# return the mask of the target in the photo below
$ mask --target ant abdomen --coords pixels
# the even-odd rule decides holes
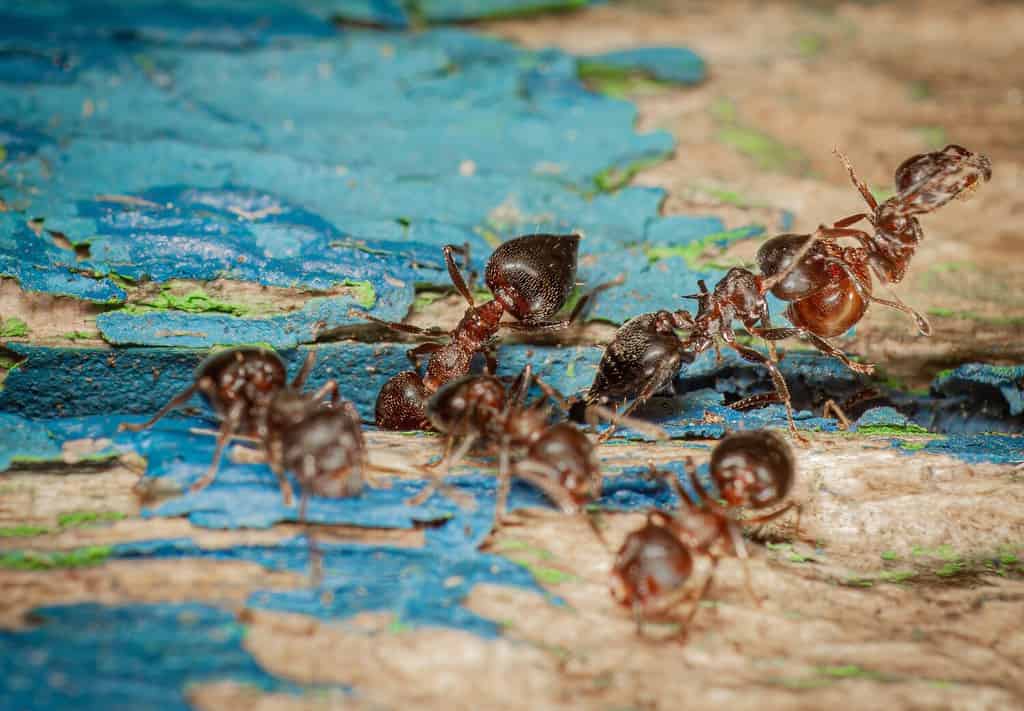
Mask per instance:
[[[932,210],[976,186],[980,180],[988,181],[991,177],[991,163],[987,157],[974,153],[959,145],[951,144],[941,150],[912,156],[904,161],[895,171],[895,183],[898,193],[902,194],[912,189],[917,193],[913,201],[920,204],[920,211]]]
[[[827,338],[841,335],[859,322],[867,311],[869,302],[849,277],[838,268],[831,284],[808,297],[790,303],[785,314],[793,324],[804,328],[821,337]],[[870,295],[871,283],[864,269],[861,289]]]
[[[497,247],[488,262],[485,273],[485,283],[495,297],[509,313],[525,323],[548,320],[562,309],[576,284],[577,254],[580,237],[576,235],[533,234],[510,240]]]
[[[791,301],[804,298],[827,287],[832,281],[829,269],[819,245],[814,245],[796,268],[771,289],[771,293],[782,300]],[[761,274],[767,277],[783,272],[792,262],[811,235],[801,234],[783,234],[772,238],[763,243],[757,253],[756,258]]]
[[[623,606],[643,609],[662,598],[681,589],[693,573],[693,556],[671,531],[648,520],[645,526],[629,534],[617,554],[611,573],[611,591],[613,598]]]
[[[404,371],[394,376],[386,382],[379,392],[375,405],[375,424],[382,429],[403,431],[429,429],[430,424],[425,411],[426,403],[431,395],[419,374],[414,371]]]
[[[789,446],[781,436],[772,430],[754,430],[734,433],[724,438],[714,449],[709,466],[712,479],[718,491],[718,496],[730,505],[761,509],[781,503],[792,488],[795,476],[795,463]]]
[[[324,408],[311,413],[299,424],[289,428],[283,433],[282,440],[283,463],[285,468],[296,473],[303,490],[314,495],[334,498],[356,496],[363,490],[364,483],[363,462],[365,448],[359,421],[347,408]]]
[[[665,387],[678,371],[681,364],[694,362],[694,355],[681,348],[679,339],[669,326],[671,317],[670,312],[651,312],[634,317],[620,327],[611,343],[606,348],[586,398],[588,404],[612,404],[634,398],[646,385],[653,395]]]

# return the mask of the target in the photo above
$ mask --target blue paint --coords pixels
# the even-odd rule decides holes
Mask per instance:
[[[856,420],[855,429],[859,429],[874,426],[884,426],[905,427],[911,424],[909,418],[891,406],[883,406],[869,409]]]
[[[691,50],[683,47],[643,47],[591,55],[582,59],[580,63],[590,63],[603,67],[611,67],[627,72],[635,72],[660,81],[682,84],[694,84],[704,80],[707,74],[704,60]]]
[[[167,604],[110,606],[82,604],[39,608],[31,612],[32,627],[21,630],[0,630],[0,703],[7,709],[57,709],[72,708],[88,711],[119,709],[188,710],[193,708],[185,696],[189,685],[225,680],[250,685],[264,691],[295,694],[312,689],[275,678],[262,669],[243,647],[245,629],[231,613],[201,604]]]
[[[67,76],[30,84],[0,82],[0,116],[9,116],[2,132],[13,179],[0,187],[0,196],[12,209],[0,215],[0,274],[16,278],[25,289],[114,304],[123,303],[131,290],[120,277],[157,285],[179,278],[201,282],[216,278],[309,291],[309,298],[348,281],[370,282],[379,298],[374,314],[396,319],[412,304],[412,283],[448,285],[437,246],[469,241],[479,268],[490,250],[487,240],[536,231],[584,231],[584,254],[641,243],[664,198],[663,191],[635,187],[609,195],[587,195],[601,171],[668,154],[674,145],[668,133],[634,134],[635,106],[586,92],[576,76],[575,58],[555,50],[527,51],[501,41],[449,30],[397,36],[349,30],[326,42],[319,31],[302,32],[304,15],[266,4],[274,31],[257,43],[228,32],[217,42],[218,27],[247,28],[230,10],[216,18],[217,6],[195,3],[175,16],[160,2],[145,3],[145,9],[111,12],[103,2],[74,4],[74,14],[55,36],[41,32],[32,9],[21,8],[9,24],[11,47],[69,52]],[[258,340],[284,347],[312,340],[312,325],[347,326],[349,300],[331,298],[282,315],[134,314],[115,309],[98,318],[98,329],[111,343],[195,346]],[[24,226],[28,217],[45,217],[45,227],[90,250],[85,258],[55,244],[47,231],[37,236]],[[628,305],[623,304],[597,317],[621,320]]]

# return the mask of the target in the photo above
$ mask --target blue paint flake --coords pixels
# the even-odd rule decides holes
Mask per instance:
[[[185,696],[189,685],[226,680],[250,685],[264,691],[295,694],[311,689],[278,679],[265,672],[242,646],[245,630],[229,612],[198,604],[168,604],[105,606],[94,603],[39,608],[31,612],[32,627],[22,630],[0,630],[0,701],[9,709],[73,708],[88,711],[105,709],[182,710],[193,708]]]
[[[590,64],[603,68],[607,67],[627,72],[634,72],[661,81],[682,84],[695,84],[706,78],[706,66],[704,60],[691,50],[683,47],[643,47],[604,53],[581,58],[581,64]]]

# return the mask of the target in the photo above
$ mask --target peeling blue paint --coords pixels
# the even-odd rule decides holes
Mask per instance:
[[[0,630],[0,701],[6,709],[74,708],[89,711],[121,708],[186,711],[193,708],[186,696],[188,685],[225,680],[250,685],[264,691],[294,694],[326,687],[305,687],[275,678],[260,667],[250,653],[243,648],[245,628],[228,612],[200,604],[164,604],[109,605],[83,604],[38,608],[29,613],[33,626],[20,630]]]
[[[581,63],[595,64],[601,67],[609,67],[626,72],[636,72],[657,80],[681,84],[693,84],[702,81],[706,76],[706,66],[704,60],[691,50],[684,47],[669,47],[645,47],[614,51],[580,58]]]

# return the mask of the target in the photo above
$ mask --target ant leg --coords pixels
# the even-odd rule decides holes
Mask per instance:
[[[452,487],[444,481],[452,467],[459,463],[465,457],[476,441],[477,437],[471,434],[465,437],[458,447],[450,457],[446,454],[447,462],[443,459],[438,464],[445,463],[443,473],[436,472],[431,468],[424,468],[423,471],[429,475],[431,480],[424,489],[406,501],[406,505],[417,506],[424,503],[439,489],[446,493],[458,503],[459,495],[455,495]]]
[[[586,423],[594,427],[597,418],[601,418],[619,426],[624,426],[646,435],[656,440],[664,441],[670,439],[669,434],[662,427],[624,414],[620,414],[611,409],[599,404],[593,404],[586,407]]]
[[[841,350],[825,339],[802,327],[788,327],[765,330],[759,329],[751,334],[770,341],[779,340],[792,337],[800,337],[805,339],[821,352],[837,359],[854,372],[868,375],[874,372],[874,364],[858,363],[854,362]]]
[[[916,310],[902,302],[893,294],[894,300],[889,300],[876,297],[871,293],[871,283],[866,284],[842,261],[834,259],[827,259],[826,262],[840,267],[851,281],[861,298],[905,313],[913,318],[920,333],[926,336],[930,336],[932,332],[930,324],[926,318]],[[876,270],[876,274],[879,278],[881,283],[888,284],[886,278]]]
[[[499,452],[499,462],[498,485],[492,523],[488,538],[492,537],[500,528],[502,520],[506,516],[507,500],[510,492],[512,475],[510,457],[510,438],[506,435],[502,437]]]
[[[778,394],[785,407],[790,432],[797,441],[806,446],[811,442],[796,430],[789,390],[781,373],[774,362],[759,352],[735,342],[733,334],[727,331],[722,331],[723,340],[745,360],[763,365],[768,369]]]
[[[745,411],[762,407],[772,404],[779,404],[782,402],[777,391],[770,393],[761,393],[746,397],[731,404],[730,408],[737,411]]]
[[[195,382],[183,391],[173,397],[169,402],[147,421],[143,423],[121,423],[118,427],[118,431],[126,431],[137,432],[148,428],[166,415],[166,414],[187,402],[198,389],[198,385]]]
[[[508,412],[515,407],[521,405],[525,402],[530,387],[534,380],[532,364],[527,363],[520,372],[516,379],[509,390],[509,396],[506,403],[505,411]]]
[[[563,512],[569,514],[580,514],[599,542],[605,549],[611,551],[608,543],[594,518],[572,498],[569,492],[554,478],[559,473],[550,467],[537,465],[527,461],[518,464],[514,473],[515,477],[523,480],[538,489]]]
[[[254,444],[259,444],[263,441],[259,437],[235,433],[231,437],[232,440]],[[216,437],[220,435],[220,430],[215,430],[204,428],[190,428],[188,433],[203,436],[212,436]]]
[[[338,382],[331,378],[320,388],[311,395],[311,401],[318,403],[329,396],[332,405],[336,405],[340,398]]]
[[[313,526],[307,521],[308,494],[304,489],[300,497],[299,518],[300,524],[303,528],[307,541],[307,553],[310,565],[310,582],[312,587],[319,587],[322,579],[322,553],[313,534]],[[315,475],[315,463],[308,459],[309,465],[304,464],[305,471],[303,477],[307,480]]]
[[[606,290],[625,283],[625,274],[620,274],[612,280],[598,285],[582,295],[570,314],[568,320],[570,324],[577,322],[587,305],[595,299],[599,293]]]
[[[623,417],[629,416],[631,412],[645,403],[670,381],[679,370],[682,360],[680,351],[660,362],[654,372],[634,399],[618,416]],[[617,425],[612,420],[612,425],[599,436],[597,440],[598,444],[605,442],[613,435]]]
[[[293,492],[283,462],[283,443],[280,438],[273,437],[264,442],[264,450],[267,463],[277,478],[281,492],[284,505],[290,507],[293,502]]]
[[[423,343],[416,347],[407,351],[406,354],[413,367],[414,371],[419,372],[420,368],[420,357],[431,354],[443,348],[443,344],[433,343]]]
[[[837,229],[846,228],[861,221],[866,219],[870,221],[872,217],[866,213],[857,213],[859,214],[852,215],[837,221],[833,223],[832,228]]]
[[[694,599],[692,607],[689,613],[683,621],[684,629],[690,627],[700,608],[700,604],[710,591],[713,582],[719,559],[715,556],[710,556],[711,562],[711,567],[707,575],[704,583],[699,592]]]
[[[859,178],[847,156],[835,146],[833,152],[843,164],[847,171],[852,182],[872,211],[877,210],[878,204],[866,183]]]
[[[796,516],[793,537],[802,540],[800,537],[800,524],[802,516],[802,504],[792,502],[788,502],[787,504],[774,512],[743,520],[742,523],[756,525],[766,523],[778,518],[792,510],[795,510]]]
[[[496,345],[492,343],[484,347],[481,351],[485,360],[485,373],[489,375],[494,375],[497,373],[498,365],[496,353],[495,354]]]
[[[311,349],[307,354],[300,369],[292,381],[291,387],[295,389],[300,389],[305,383],[316,361],[316,349]]]
[[[849,430],[851,423],[841,407],[834,400],[830,399],[825,402],[823,409],[823,417],[827,417],[832,416],[839,421],[839,428],[844,431]]]
[[[734,520],[729,520],[727,527],[731,546],[736,556],[740,561],[743,568],[745,585],[747,592],[755,606],[762,607],[762,602],[758,595],[755,593],[749,568],[749,556],[739,527]]]
[[[433,327],[426,329],[409,324],[388,321],[377,318],[357,309],[350,309],[348,313],[349,317],[359,318],[366,321],[380,325],[390,330],[417,335],[436,336],[448,335],[448,332],[437,327]]]
[[[242,402],[237,402],[228,412],[226,416],[216,442],[213,459],[206,473],[189,488],[190,492],[195,493],[207,487],[214,479],[218,471],[224,448],[240,425],[244,406]]]
[[[470,307],[474,307],[475,303],[472,294],[463,278],[461,273],[452,256],[453,252],[458,250],[459,248],[453,245],[444,245],[443,251],[448,272],[453,284],[458,291],[468,303]]]

